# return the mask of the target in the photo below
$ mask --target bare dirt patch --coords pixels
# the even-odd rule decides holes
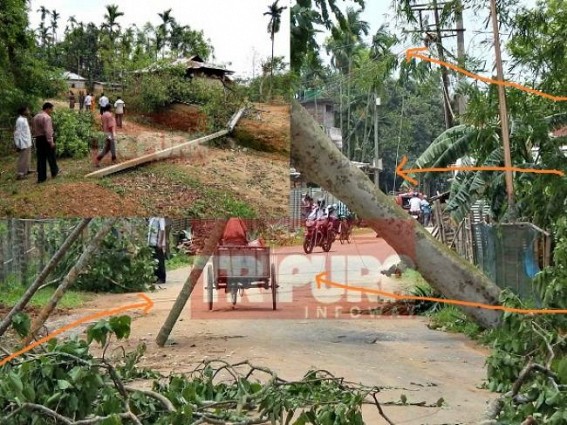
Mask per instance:
[[[132,216],[145,215],[146,211],[139,203],[135,197],[126,197],[93,183],[86,182],[76,183],[65,183],[56,184],[45,184],[39,187],[34,187],[29,191],[23,192],[12,199],[10,210],[13,216],[24,217],[86,217],[109,216]]]
[[[248,111],[244,118],[240,120],[236,127],[234,136],[238,143],[261,151],[274,152],[289,155],[290,149],[290,109],[289,105],[270,104],[254,104],[254,109]]]

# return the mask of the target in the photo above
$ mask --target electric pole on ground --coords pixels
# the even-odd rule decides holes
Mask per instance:
[[[505,176],[508,203],[509,218],[515,218],[515,205],[513,181],[513,173],[510,168],[512,167],[508,119],[505,90],[503,84],[498,84],[499,106],[501,125],[501,130],[504,153],[504,162],[506,169]],[[499,32],[498,16],[497,13],[496,0],[491,0],[491,15],[493,30],[494,44],[496,60],[497,80],[504,81]]]

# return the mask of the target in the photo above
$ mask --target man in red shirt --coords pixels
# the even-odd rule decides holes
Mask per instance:
[[[105,141],[105,145],[103,151],[97,156],[95,165],[98,167],[100,166],[100,162],[109,151],[113,162],[117,161],[116,160],[116,148],[115,144],[116,134],[116,122],[114,117],[111,111],[111,105],[107,104],[103,109],[103,113],[101,117],[102,127],[104,132],[106,136]]]

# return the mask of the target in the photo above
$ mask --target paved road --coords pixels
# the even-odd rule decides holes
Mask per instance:
[[[389,406],[384,410],[396,424],[440,424],[475,423],[481,418],[487,402],[493,395],[479,388],[485,376],[484,362],[487,351],[474,345],[464,337],[427,329],[427,319],[420,317],[407,318],[361,317],[352,320],[347,307],[368,301],[365,297],[351,302],[343,291],[315,295],[314,274],[324,270],[332,275],[334,280],[376,287],[391,291],[401,290],[398,281],[384,278],[376,268],[394,260],[392,251],[383,240],[371,235],[358,236],[352,245],[335,244],[329,255],[322,255],[319,250],[307,257],[296,247],[277,250],[276,257],[280,287],[278,311],[272,311],[270,291],[259,292],[253,297],[245,295],[234,310],[221,296],[212,312],[207,310],[202,287],[198,287],[171,335],[174,344],[161,349],[155,345],[154,340],[190,270],[180,269],[169,273],[168,283],[160,291],[148,294],[155,300],[155,307],[147,316],[136,318],[129,346],[133,347],[142,339],[148,344],[148,351],[143,363],[165,371],[187,371],[204,358],[220,358],[230,361],[250,360],[256,364],[273,368],[285,379],[299,379],[311,368],[326,369],[349,380],[371,385],[402,387],[406,389],[385,391],[381,394],[380,401],[398,401],[404,393],[410,402],[434,403],[442,396],[447,403],[441,408]],[[124,304],[136,299],[132,296],[104,295],[90,307],[94,310]],[[339,314],[327,313],[327,321],[320,312],[319,320],[313,320],[315,313],[329,307],[343,306],[347,309]],[[365,414],[366,422],[373,425],[385,423],[370,407]]]

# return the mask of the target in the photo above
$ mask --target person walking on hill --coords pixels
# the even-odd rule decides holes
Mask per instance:
[[[93,101],[92,95],[89,93],[88,92],[85,98],[84,97],[84,102],[85,110],[86,110],[90,112],[91,110],[91,105]]]
[[[79,103],[79,111],[83,111],[85,99],[85,96],[83,91],[81,91],[80,90],[78,99]]]
[[[103,132],[105,133],[105,145],[103,151],[97,156],[95,165],[98,167],[100,166],[100,162],[109,151],[113,162],[117,161],[116,160],[116,147],[115,143],[116,137],[116,122],[114,116],[112,115],[110,103],[106,105],[103,109],[103,113],[101,119]]]
[[[32,139],[28,118],[30,114],[29,108],[27,106],[23,106],[18,109],[18,116],[15,127],[14,136],[14,143],[18,152],[17,175],[17,179],[21,180],[27,177],[30,172],[29,168],[30,166]]]
[[[56,150],[52,120],[51,116],[53,112],[54,104],[47,102],[42,106],[42,111],[36,115],[33,120],[33,134],[36,140],[37,158],[37,164],[38,184],[47,180],[47,162],[49,165],[52,178],[56,178],[60,171],[56,159]]]
[[[122,120],[125,110],[125,103],[121,98],[119,95],[114,105],[115,111],[115,115],[117,126],[118,128],[122,128]]]
[[[100,98],[98,102],[99,103],[100,111],[100,115],[102,116],[104,112],[104,108],[108,105],[109,105],[109,100],[107,96],[106,97],[104,93],[102,93]]]
[[[75,95],[72,91],[69,91],[69,105],[70,109],[74,109],[75,107],[76,100]]]

